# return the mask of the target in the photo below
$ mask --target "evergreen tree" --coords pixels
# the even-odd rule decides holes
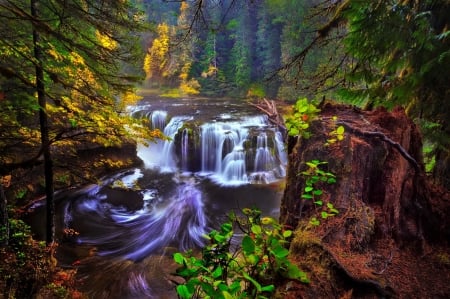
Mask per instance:
[[[148,132],[133,119],[124,113],[127,104],[135,99],[132,95],[135,83],[141,78],[137,67],[141,60],[137,33],[144,28],[139,24],[143,16],[132,7],[128,1],[86,1],[21,0],[17,1],[2,1],[0,30],[6,38],[0,39],[0,91],[1,95],[0,108],[0,136],[1,159],[0,171],[2,175],[8,174],[16,169],[30,167],[41,163],[43,155],[46,168],[46,190],[48,211],[47,242],[52,242],[52,219],[53,167],[66,167],[66,156],[74,153],[81,143],[104,146],[119,146],[125,137]]]
[[[398,105],[405,107],[409,115],[422,125],[425,135],[435,146],[433,154],[436,160],[434,175],[439,182],[450,188],[450,131],[449,127],[450,111],[449,85],[450,79],[450,40],[449,36],[450,20],[450,4],[447,0],[393,1],[359,1],[355,0],[335,1],[323,1],[315,14],[318,26],[313,39],[289,59],[289,67],[299,69],[304,65],[305,58],[316,47],[326,45],[328,41],[340,38],[344,53],[338,55],[339,64],[334,64],[328,79],[333,78],[333,83],[340,87],[339,95],[342,100],[368,107],[381,106],[392,107]],[[329,61],[336,57],[329,56]]]
[[[280,11],[273,8],[270,0],[268,0],[261,3],[259,7],[257,15],[258,21],[255,57],[253,64],[253,71],[255,74],[255,81],[260,82],[265,80],[264,84],[266,87],[266,92],[269,98],[273,98],[276,97],[280,83],[280,78],[276,75],[269,80],[268,80],[281,65],[281,37],[283,25],[283,17],[280,13]]]

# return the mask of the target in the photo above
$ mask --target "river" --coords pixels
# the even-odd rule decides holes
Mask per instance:
[[[228,99],[151,99],[147,97],[136,106],[129,108],[134,117],[147,117],[152,127],[162,130],[169,140],[138,146],[137,154],[143,162],[142,166],[112,174],[102,179],[101,184],[85,186],[79,190],[57,194],[57,233],[60,245],[57,251],[59,261],[62,266],[78,265],[78,273],[81,289],[92,298],[124,299],[133,298],[177,298],[172,280],[178,280],[170,274],[176,269],[171,257],[174,252],[201,247],[204,243],[204,235],[224,221],[230,211],[238,212],[245,207],[257,207],[266,215],[278,217],[281,194],[280,185],[285,176],[286,156],[280,132],[268,123],[267,118],[256,110],[243,102]]]

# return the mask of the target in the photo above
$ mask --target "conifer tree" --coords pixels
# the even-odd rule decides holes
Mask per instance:
[[[66,1],[40,0],[25,0],[13,1],[7,0],[0,3],[1,15],[0,32],[6,33],[0,41],[0,91],[1,95],[0,108],[0,136],[0,174],[5,175],[19,168],[28,168],[41,163],[43,155],[46,166],[46,190],[49,220],[47,227],[47,242],[53,241],[52,206],[53,177],[52,168],[65,163],[64,156],[74,154],[81,144],[104,146],[118,146],[128,137],[149,133],[125,112],[126,106],[136,99],[133,95],[134,84],[142,78],[138,67],[142,60],[138,32],[144,29],[141,23],[143,17],[127,0],[115,1],[74,0]],[[41,119],[41,130],[38,126]]]
[[[320,2],[313,14],[317,23],[315,35],[311,41],[291,56],[286,68],[293,69],[301,69],[304,65],[305,59],[315,48],[329,45],[330,41],[338,41],[338,45],[342,45],[342,52],[327,59],[333,63],[326,79],[320,78],[322,85],[332,80],[338,89],[338,94],[342,100],[367,107],[384,106],[389,108],[400,105],[406,108],[408,114],[421,125],[426,139],[433,144],[436,163],[433,176],[441,183],[450,188],[450,130],[449,126],[450,112],[450,67],[450,19],[449,14],[450,4],[447,0],[393,1],[355,1],[351,0],[331,1]]]

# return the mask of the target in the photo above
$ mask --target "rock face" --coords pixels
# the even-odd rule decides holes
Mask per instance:
[[[305,271],[310,272],[311,282],[310,286],[288,284],[280,293],[280,297],[289,298],[443,298],[450,297],[450,254],[448,250],[449,222],[445,216],[449,209],[449,191],[439,191],[428,183],[424,172],[421,133],[400,107],[391,112],[383,110],[363,111],[350,107],[327,105],[323,106],[320,120],[314,121],[311,126],[312,137],[308,140],[293,138],[289,140],[289,163],[286,187],[281,205],[280,222],[297,230],[291,245],[291,256]],[[312,160],[326,161],[319,168],[336,176],[336,183],[317,182],[313,188],[324,192],[320,197],[323,207],[314,204],[311,200],[301,198],[306,186],[306,178],[300,174],[308,169],[306,162]],[[331,138],[330,132],[340,126],[344,128],[343,139],[326,146],[327,140]],[[340,213],[325,219],[321,218],[321,212],[327,212],[326,203],[331,203]],[[313,216],[322,222],[317,226],[310,223]],[[435,271],[442,271],[442,275],[436,278]]]

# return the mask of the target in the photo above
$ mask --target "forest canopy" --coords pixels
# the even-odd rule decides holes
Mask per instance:
[[[329,98],[367,108],[403,106],[410,117],[420,125],[425,136],[427,157],[434,166],[434,175],[448,187],[449,165],[450,132],[448,126],[449,112],[450,52],[449,29],[450,23],[449,2],[444,0],[398,1],[387,0],[371,1],[262,0],[258,1],[212,0],[208,1],[182,1],[180,5],[160,6],[159,16],[163,16],[156,33],[147,39],[147,61],[153,61],[155,65],[145,64],[144,70],[153,77],[147,77],[149,85],[178,87],[186,93],[221,96],[230,95],[243,97],[264,96],[292,101],[305,96],[311,99]],[[154,11],[156,1],[143,1],[142,5],[147,7],[149,18]],[[167,29],[162,33],[161,26]]]

